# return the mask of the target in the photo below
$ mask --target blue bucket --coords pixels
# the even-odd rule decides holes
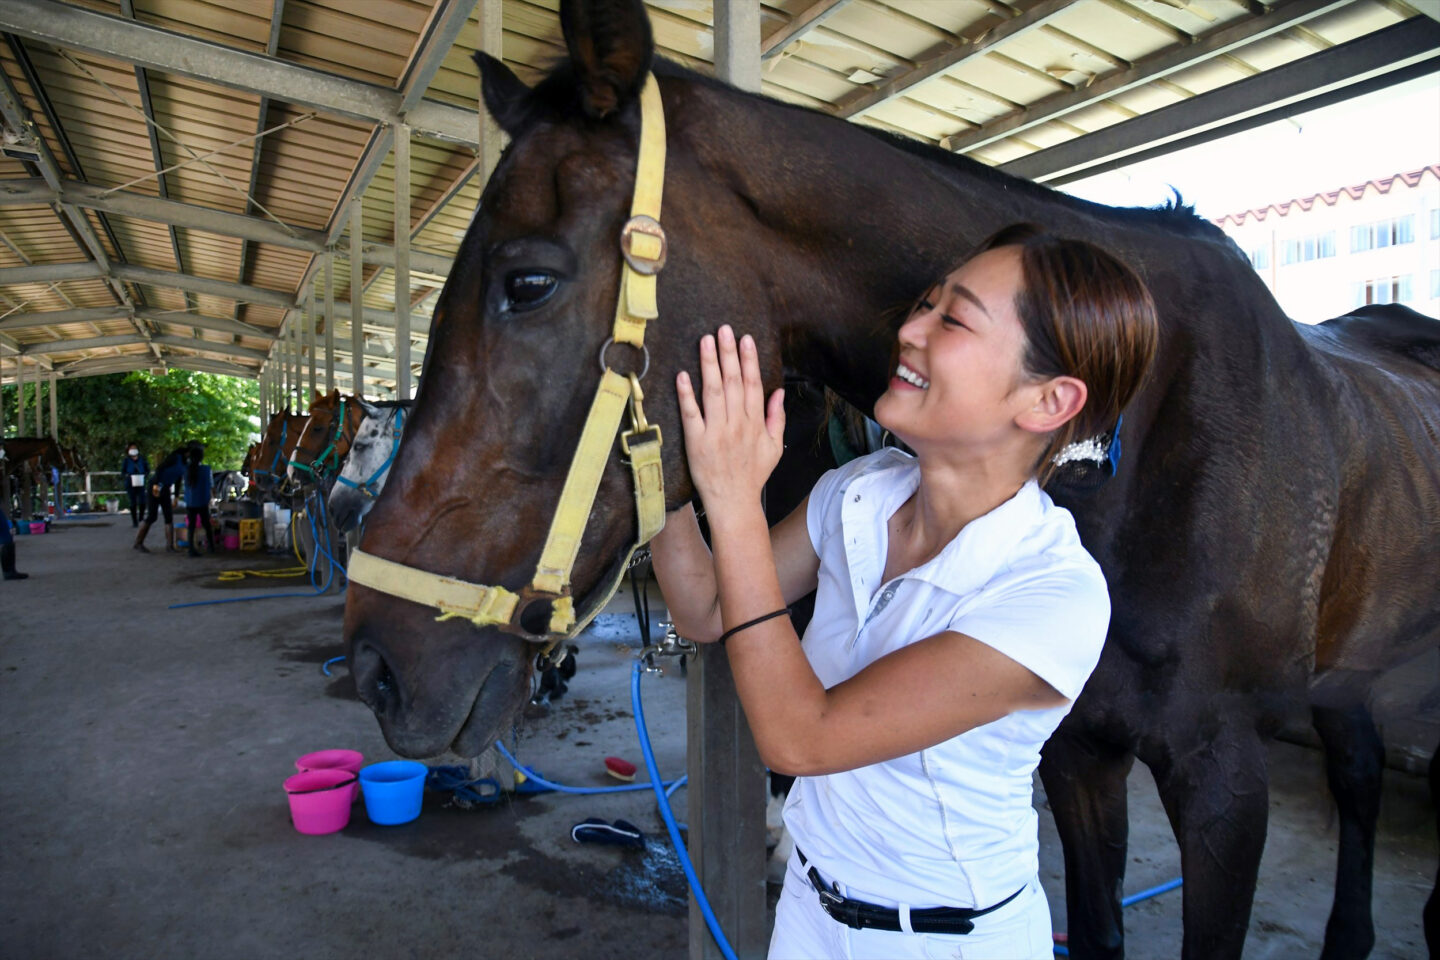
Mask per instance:
[[[418,817],[422,806],[424,786],[428,770],[423,763],[401,760],[376,763],[363,768],[359,776],[367,813],[372,822],[381,825],[394,825],[410,822]]]
[[[19,522],[17,523],[12,523],[11,525],[15,535],[22,535],[26,536],[30,535],[30,527],[28,522]],[[6,523],[11,522],[7,520]]]

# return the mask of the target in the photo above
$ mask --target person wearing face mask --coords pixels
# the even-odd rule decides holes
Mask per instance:
[[[122,483],[129,499],[129,509],[132,520],[132,527],[138,527],[146,505],[145,480],[149,473],[148,461],[141,452],[138,443],[131,442],[128,446],[121,465]]]
[[[756,343],[726,327],[701,341],[699,386],[682,371],[676,385],[690,474],[707,513],[712,547],[702,539],[692,506],[674,512],[651,544],[655,571],[677,632],[697,642],[720,641],[761,758],[772,770],[797,776],[783,815],[795,844],[777,909],[770,958],[1050,958],[1053,946],[1047,900],[1039,882],[1037,821],[1030,788],[1042,747],[1069,710],[1099,660],[1111,613],[1104,573],[1080,542],[1073,518],[1043,488],[1073,458],[1118,460],[1120,415],[1146,376],[1159,335],[1152,299],[1136,272],[1101,248],[1023,224],[999,232],[922,293],[899,330],[893,374],[873,416],[914,453],[888,448],[826,473],[794,513],[767,531],[760,493],[782,450],[784,415],[780,390],[765,399]],[[814,617],[800,639],[787,617],[788,605],[817,589]]]

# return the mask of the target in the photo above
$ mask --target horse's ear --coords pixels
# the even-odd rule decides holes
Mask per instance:
[[[653,54],[653,42],[649,19],[642,0],[562,0],[560,12],[562,28],[578,82],[580,102],[588,115],[601,119],[637,97],[649,71]]]
[[[531,89],[499,59],[482,51],[476,51],[474,57],[480,76],[483,101],[487,110],[498,125],[511,137],[516,136],[523,125],[530,108]]]
[[[357,398],[358,402],[364,413],[366,418],[378,416],[381,409],[361,398]]]

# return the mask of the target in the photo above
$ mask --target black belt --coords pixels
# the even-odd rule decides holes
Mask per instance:
[[[827,888],[814,866],[808,869],[807,877],[819,896],[822,909],[833,919],[855,929],[873,929],[897,932],[902,930],[898,910],[840,896],[835,889]],[[1026,888],[1022,887],[1008,897],[986,908],[935,907],[910,911],[910,929],[916,933],[969,934],[974,928],[973,920],[998,909],[1015,899]],[[797,848],[796,852],[803,868],[806,864],[806,857]]]

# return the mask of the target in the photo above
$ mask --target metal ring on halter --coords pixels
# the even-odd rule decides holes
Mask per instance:
[[[607,349],[615,343],[614,337],[610,337],[605,341],[599,353],[599,363],[602,373],[610,369],[606,363],[605,357]],[[641,345],[640,350],[642,351],[643,359],[642,369],[638,375],[638,379],[642,379],[647,375],[650,362],[650,355],[647,345]]]

